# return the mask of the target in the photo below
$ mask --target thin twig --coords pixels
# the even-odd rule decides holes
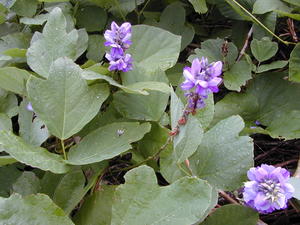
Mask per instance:
[[[253,33],[253,26],[252,26],[249,31],[248,33],[242,49],[241,50],[238,58],[237,61],[240,61],[243,56],[244,55],[246,50],[248,46],[249,41]]]
[[[276,167],[282,167],[287,165],[298,161],[298,159],[293,159],[280,163],[273,165]]]

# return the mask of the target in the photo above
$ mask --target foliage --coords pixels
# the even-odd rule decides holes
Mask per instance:
[[[259,217],[258,213],[245,206],[239,197],[249,169],[254,166],[254,146],[251,134],[262,134],[286,140],[300,138],[300,52],[299,35],[300,3],[296,0],[115,0],[0,0],[0,224],[22,225],[33,224],[125,225],[147,225],[151,224],[172,225],[222,225],[257,224]],[[209,63],[217,62],[222,71],[218,93],[203,94],[202,107],[189,112],[188,92],[181,91],[182,73],[192,68],[191,63],[197,58],[207,58]],[[107,47],[105,31],[110,29],[113,20],[119,25],[129,21],[133,28],[126,32],[130,40],[120,43],[123,55],[113,61],[107,55],[113,46]],[[217,196],[225,191],[232,191],[239,205],[224,205],[224,199]],[[122,69],[113,72],[109,64],[122,62],[130,64],[130,71]],[[295,188],[294,198],[299,199],[300,179],[294,177],[289,180]],[[133,62],[125,62],[126,55],[131,57]]]

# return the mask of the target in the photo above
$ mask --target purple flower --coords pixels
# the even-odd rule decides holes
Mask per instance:
[[[125,72],[132,70],[132,58],[130,54],[125,54],[122,48],[117,48],[113,47],[110,52],[111,53],[106,53],[105,57],[111,62],[109,62],[110,64],[109,69],[110,71],[117,70]]]
[[[251,207],[255,209],[261,213],[270,213],[276,210],[283,209],[287,207],[288,199],[292,198],[294,187],[288,182],[290,174],[286,169],[279,167],[275,167],[270,165],[262,164],[260,167],[252,168],[248,171],[247,175],[250,181],[244,183],[244,188],[243,197],[246,204]]]
[[[123,23],[120,27],[114,22],[112,22],[111,26],[111,30],[106,30],[104,34],[106,41],[103,45],[112,47],[110,51],[110,53],[106,53],[105,57],[109,60],[109,70],[112,71],[116,70],[126,72],[130,70],[132,70],[132,58],[130,54],[125,54],[125,50],[127,50],[132,42],[131,43],[130,37],[131,39],[131,24],[127,22]]]
[[[186,80],[181,84],[181,88],[185,91],[187,91],[186,96],[189,96],[190,108],[202,108],[205,106],[204,99],[207,98],[209,93],[215,93],[219,91],[218,85],[222,82],[222,78],[218,77],[221,75],[223,66],[221,61],[209,64],[207,58],[202,57],[201,61],[197,58],[193,60],[191,67],[184,67],[183,74]]]
[[[119,26],[114,22],[112,22],[111,25],[111,30],[106,30],[104,34],[106,41],[104,44],[106,46],[117,47],[122,48],[125,50],[129,48],[129,47],[132,43],[130,39],[131,39],[131,24],[127,22],[124,23],[120,26]]]
[[[33,112],[34,111],[32,106],[31,102],[29,102],[26,107],[27,110]]]

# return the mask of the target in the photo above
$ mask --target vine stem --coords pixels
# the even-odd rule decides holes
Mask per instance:
[[[253,26],[252,26],[249,31],[248,33],[242,49],[241,50],[238,58],[237,61],[240,61],[242,57],[243,57],[248,46],[250,37],[252,36],[253,30]]]
[[[281,42],[287,45],[291,44],[295,45],[295,43],[291,42],[285,41],[279,37],[279,36],[274,33],[267,27],[261,22],[245,8],[239,3],[235,0],[224,0],[230,5],[232,5],[232,2],[236,4],[239,7],[255,21],[253,22],[255,22],[262,27],[273,36]]]
[[[67,157],[65,149],[64,140],[60,139],[61,143],[62,151],[63,151],[64,159],[67,160]]]

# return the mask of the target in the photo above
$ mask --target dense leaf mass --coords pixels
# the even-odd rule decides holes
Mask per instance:
[[[155,225],[261,225],[300,224],[300,165],[298,161],[300,146],[300,7],[298,0],[72,0],[0,0],[0,225]]]

